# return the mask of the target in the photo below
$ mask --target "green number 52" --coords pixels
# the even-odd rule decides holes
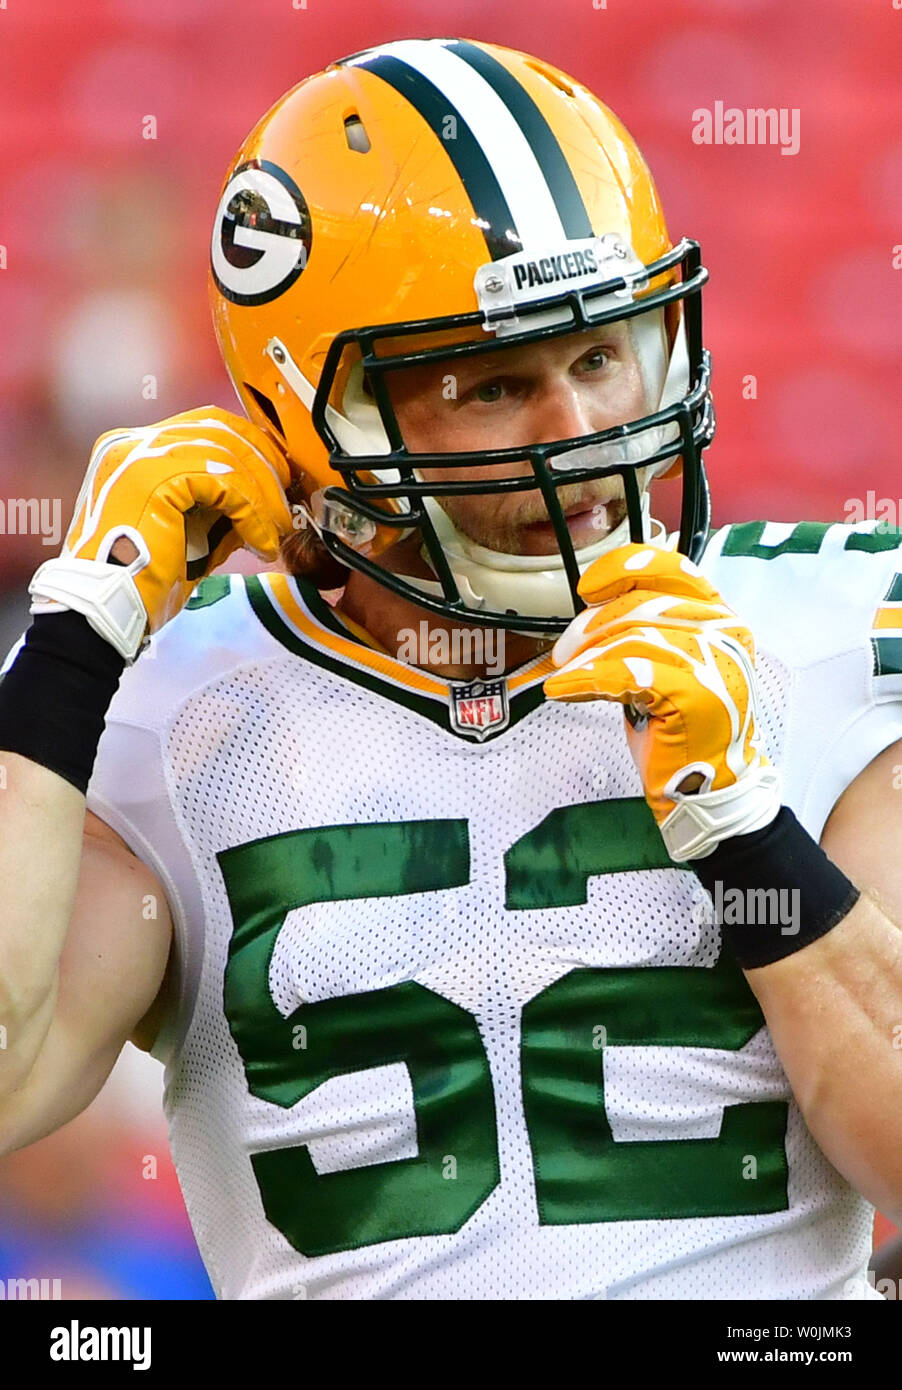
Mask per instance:
[[[471,881],[467,820],[449,819],[320,827],[289,832],[229,849],[218,856],[235,924],[224,979],[224,1009],[254,1097],[287,1110],[332,1077],[394,1063],[406,1064],[413,1093],[417,1156],[319,1175],[305,1145],[259,1151],[250,1159],[267,1217],[295,1248],[310,1257],[401,1238],[455,1233],[500,1183],[494,1092],[486,1053],[475,1015],[415,981],[301,1006],[285,1017],[274,1004],[269,987],[270,960],[287,912],[313,903],[453,890]],[[533,997],[523,1008],[521,1036],[523,1103],[531,1144],[540,1225],[755,1214],[787,1207],[786,1101],[726,1104],[716,1138],[615,1142],[605,1110],[603,1048],[618,1045],[739,1050],[759,1031],[764,1019],[740,971],[722,957],[714,967],[581,968],[572,970]],[[556,909],[585,902],[589,877],[605,873],[672,867],[645,801],[631,798],[559,808],[513,845],[505,854],[506,910]]]

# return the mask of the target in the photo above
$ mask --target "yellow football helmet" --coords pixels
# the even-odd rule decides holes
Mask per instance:
[[[454,617],[535,633],[559,633],[583,605],[575,590],[580,574],[597,555],[618,544],[652,537],[646,485],[655,474],[683,470],[683,498],[679,548],[696,559],[707,534],[709,504],[701,453],[713,436],[709,357],[702,346],[700,290],[707,278],[696,242],[671,243],[652,177],[635,143],[617,118],[581,84],[530,55],[482,42],[431,39],[397,41],[342,59],[287,93],[249,134],[228,171],[213,229],[210,287],[215,327],[230,376],[248,414],[287,454],[312,521],[331,554],[426,608]],[[387,389],[386,372],[581,331],[628,319],[652,412],[611,430],[528,447],[431,454],[408,451]],[[440,497],[467,490],[467,482],[427,483],[423,469],[511,464],[523,463],[522,478],[474,483],[472,491],[541,489],[559,543],[559,555],[512,555],[477,545],[451,523]],[[556,490],[614,474],[623,479],[627,516],[608,536],[575,551]],[[390,546],[416,533],[433,579],[396,574],[380,561]]]

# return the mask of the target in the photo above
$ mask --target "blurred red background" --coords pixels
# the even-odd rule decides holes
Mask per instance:
[[[899,76],[902,71],[902,13],[887,0],[864,7],[841,0],[606,0],[565,0],[532,9],[506,0],[458,0],[451,12],[426,0],[255,0],[84,0],[77,6],[11,0],[0,12],[0,164],[3,194],[0,218],[0,497],[59,497],[63,531],[95,436],[114,425],[143,423],[208,402],[236,408],[209,325],[205,286],[210,226],[225,168],[245,133],[284,90],[336,57],[391,38],[455,33],[537,52],[598,91],[634,134],[656,175],[672,235],[697,237],[712,275],[706,296],[706,337],[714,359],[718,436],[708,456],[716,523],[745,519],[844,519],[850,499],[901,498],[902,332],[902,171]],[[126,1238],[174,1251],[168,1297],[203,1297],[159,1117],[159,1068],[135,1055],[122,1066],[140,1071],[140,1115],[107,1104],[101,1130],[90,1114],[29,1153],[7,1160],[0,1173],[6,1194],[0,1263],[18,1275],[31,1231],[47,1276],[55,1228],[68,1232],[77,1286],[102,1296],[152,1296],[137,1247],[133,1265],[108,1256]],[[692,139],[694,110],[724,106],[798,109],[800,148],[788,156],[778,146],[696,145]],[[7,648],[27,623],[25,588],[35,566],[57,551],[38,536],[0,535],[0,642]],[[156,1180],[141,1177],[148,1151],[160,1158]],[[123,1094],[138,1085],[129,1071]]]

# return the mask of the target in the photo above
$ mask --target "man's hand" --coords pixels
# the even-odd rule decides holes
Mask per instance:
[[[628,743],[642,778],[646,797],[673,860],[705,857],[722,839],[762,828],[772,820],[781,806],[779,777],[759,748],[755,722],[756,698],[753,637],[688,557],[648,545],[630,544],[598,558],[582,577],[578,591],[588,605],[556,643],[551,656],[561,669],[544,684],[548,697],[571,701],[603,699],[624,705]]]
[[[284,492],[291,478],[288,462],[264,433],[244,418],[210,405],[178,415],[151,426],[109,431],[97,440],[60,557],[41,566],[31,583],[34,615],[68,608],[83,613],[94,628],[128,660],[136,655],[147,631],[155,632],[180,610],[198,581],[243,545],[268,562],[277,556],[281,537],[293,528]]]

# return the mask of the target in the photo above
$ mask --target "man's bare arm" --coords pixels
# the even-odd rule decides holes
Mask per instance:
[[[4,776],[0,790],[0,1042],[0,1149],[21,1146],[72,1117],[94,1097],[128,1037],[148,1048],[165,1002],[160,994],[172,938],[171,918],[159,882],[116,836],[85,815],[85,797],[106,715],[125,664],[137,657],[143,641],[169,621],[187,599],[198,575],[188,578],[185,516],[204,514],[207,574],[243,543],[267,561],[274,559],[293,522],[284,491],[292,475],[286,458],[265,433],[245,418],[208,405],[167,419],[154,426],[106,431],[95,445],[61,555],[40,565],[29,587],[35,620],[0,686],[0,751]]]
[[[84,796],[57,774],[13,753],[0,753],[7,786],[0,794],[0,874],[5,885],[0,914],[0,1110],[0,1151],[24,1146],[73,1118],[95,1097],[128,1038],[149,1047],[159,1014],[172,934],[170,912],[158,880],[107,826],[86,812]]]
[[[858,903],[834,929],[795,953],[746,974],[761,1005],[778,1053],[809,1128],[828,1158],[856,1188],[893,1220],[902,1220],[902,878],[902,856],[899,851],[902,820],[902,791],[896,789],[895,771],[902,762],[902,743],[885,750],[849,787],[829,819],[821,841],[828,855],[864,890]]]

